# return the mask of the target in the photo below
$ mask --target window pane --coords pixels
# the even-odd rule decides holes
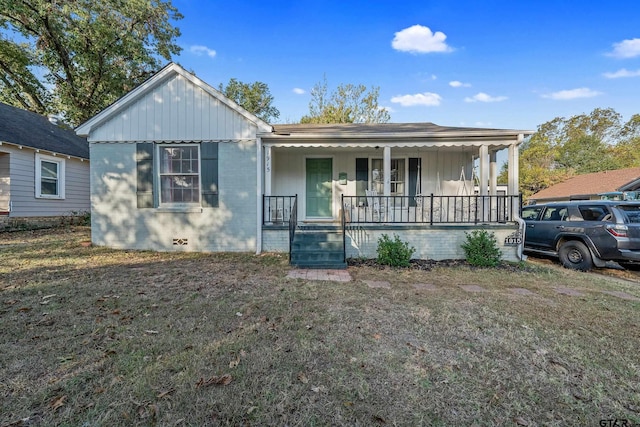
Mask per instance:
[[[172,176],[166,176],[162,177],[161,182],[162,189],[161,194],[161,203],[198,203],[200,193],[198,176],[186,176],[174,175]]]
[[[40,193],[43,195],[58,195],[57,182],[56,180],[46,180],[44,178],[41,182],[41,189]]]
[[[40,163],[41,169],[40,195],[49,195],[54,196],[58,195],[58,164],[55,162],[41,161]]]
[[[46,178],[53,179],[57,179],[58,173],[58,164],[54,162],[41,161],[41,176],[44,180]]]

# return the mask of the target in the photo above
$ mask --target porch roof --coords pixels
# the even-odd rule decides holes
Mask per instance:
[[[273,125],[272,132],[258,134],[265,144],[277,146],[303,146],[322,147],[327,146],[364,147],[373,146],[383,143],[389,143],[396,147],[435,146],[473,146],[488,145],[494,148],[505,148],[513,144],[519,144],[524,136],[533,134],[535,131],[521,130],[477,128],[463,127],[449,127],[441,126],[431,123],[401,123],[359,124],[295,124]]]

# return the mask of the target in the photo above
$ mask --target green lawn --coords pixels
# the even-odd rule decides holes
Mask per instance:
[[[354,280],[349,283],[287,279],[287,256],[281,255],[163,253],[113,250],[81,245],[90,238],[88,228],[0,233],[0,426],[68,425],[72,426],[331,425],[598,426],[603,418],[640,424],[640,284],[620,279],[566,270],[555,266],[526,265],[495,269],[474,269],[463,265],[434,267],[430,270],[399,270],[362,266],[348,268]],[[364,280],[389,281],[391,289],[369,288]],[[580,291],[580,296],[557,293],[559,287]],[[485,292],[466,292],[462,285],[478,285]],[[436,290],[416,289],[415,284],[433,285]],[[517,294],[512,288],[528,289],[529,295]]]

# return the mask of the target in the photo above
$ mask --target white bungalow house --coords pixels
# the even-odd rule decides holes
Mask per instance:
[[[415,258],[445,259],[465,257],[460,247],[466,232],[480,227],[495,232],[506,259],[516,260],[521,252],[518,181],[518,146],[530,131],[445,127],[427,123],[322,125],[269,125],[245,110],[194,75],[172,62],[137,88],[77,128],[77,135],[86,136],[90,143],[91,165],[92,243],[117,248],[208,251],[279,251],[283,252],[337,250],[330,243],[313,246],[313,234],[332,232],[339,243],[340,263],[350,257],[374,257],[379,236],[396,234],[416,248]],[[497,196],[497,151],[508,151],[508,194]],[[325,266],[331,263],[320,256],[308,266]],[[478,183],[471,177],[474,161],[479,164]],[[292,255],[292,264],[305,265],[301,260]],[[474,196],[474,185],[479,184],[479,194]],[[311,236],[309,243],[297,240]]]

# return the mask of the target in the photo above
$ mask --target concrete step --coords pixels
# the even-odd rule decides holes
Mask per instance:
[[[329,230],[323,229],[304,229],[296,231],[291,248],[291,265],[300,268],[325,268],[329,269],[334,268],[346,268],[344,257],[343,234],[334,229]]]

